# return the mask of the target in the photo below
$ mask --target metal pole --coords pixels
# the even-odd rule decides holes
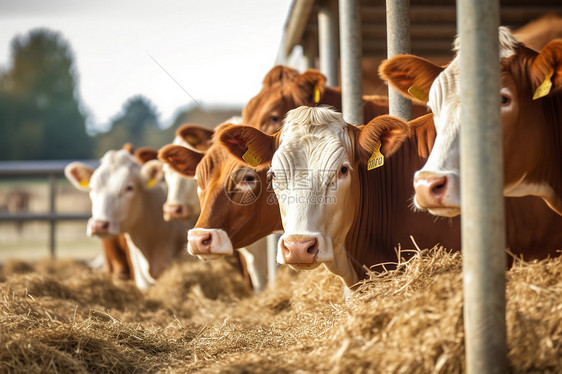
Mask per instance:
[[[302,46],[303,50],[303,70],[312,69],[316,69],[316,59],[318,52],[318,48],[317,41],[310,34],[306,34],[304,42]]]
[[[268,283],[271,288],[275,288],[275,281],[277,270],[278,264],[277,266],[276,255],[277,249],[279,238],[280,240],[281,235],[277,234],[270,234],[267,238],[267,250],[268,272]]]
[[[318,30],[319,60],[320,70],[327,78],[326,84],[329,86],[339,86],[338,71],[338,28],[337,5],[336,0],[325,0],[320,2],[318,12]]]
[[[387,47],[388,59],[399,54],[410,54],[410,23],[409,18],[410,0],[386,0],[387,42]],[[412,114],[412,109],[411,100],[404,97],[389,85],[388,87],[389,105],[389,114],[399,117],[407,121],[411,120]]]
[[[499,18],[499,1],[457,0],[457,18],[461,47],[460,51],[461,128],[460,138],[461,154],[461,189],[464,311],[464,323],[467,373],[505,373],[507,368],[506,328],[505,317],[505,236],[503,187],[502,132],[500,109],[499,58],[498,34]]]
[[[340,47],[342,102],[342,112],[345,120],[352,124],[359,125],[363,124],[361,60],[362,50],[361,43],[360,6],[359,0],[339,0],[339,7],[340,31]]]
[[[55,235],[56,229],[55,206],[56,182],[56,176],[52,172],[49,176],[49,211],[51,217],[49,221],[50,228],[49,235],[49,248],[51,257],[54,258],[55,256]]]

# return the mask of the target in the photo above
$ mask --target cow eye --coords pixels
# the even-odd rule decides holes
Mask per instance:
[[[349,168],[347,165],[342,165],[340,169],[338,174],[338,178],[340,178],[344,177],[348,174]]]
[[[134,188],[133,185],[128,185],[125,187],[125,191],[128,192],[133,191]]]
[[[501,104],[502,106],[506,106],[510,104],[511,102],[511,98],[509,96],[502,94],[501,97]]]
[[[279,121],[279,117],[275,115],[273,115],[270,117],[270,121],[273,122],[277,122]]]
[[[251,175],[247,175],[243,178],[243,182],[250,183],[251,183],[255,181],[255,176]]]

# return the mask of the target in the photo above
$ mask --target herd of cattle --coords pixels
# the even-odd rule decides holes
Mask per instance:
[[[388,115],[387,97],[363,97],[364,125],[356,126],[345,122],[341,114],[341,90],[325,86],[326,77],[313,69],[300,74],[294,69],[277,65],[264,78],[262,90],[243,109],[242,116],[211,130],[190,123],[178,129],[173,143],[157,150],[146,147],[133,151],[130,146],[106,152],[96,170],[75,161],[65,168],[66,177],[78,188],[89,192],[92,203],[92,217],[87,224],[87,233],[102,238],[108,272],[133,279],[141,290],[150,286],[186,246],[190,254],[211,260],[235,254],[256,291],[264,289],[267,275],[265,237],[273,232],[283,232],[278,244],[277,261],[297,269],[312,269],[322,264],[350,287],[366,276],[366,268],[397,262],[395,247],[409,245],[412,236],[420,247],[432,247],[438,243],[453,250],[460,250],[459,134],[461,123],[458,55],[444,67],[412,55],[399,55],[380,64],[379,76],[414,102],[414,120],[407,122]],[[504,141],[506,233],[508,251],[529,260],[560,254],[562,242],[562,40],[549,40],[527,48],[524,35],[513,36],[508,29],[500,26],[501,90],[501,112]]]

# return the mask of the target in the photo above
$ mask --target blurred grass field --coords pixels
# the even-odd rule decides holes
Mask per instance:
[[[18,223],[5,221],[0,223],[0,263],[13,259],[33,261],[50,256],[49,245],[50,226],[48,222],[36,221]],[[57,258],[68,258],[82,260],[91,260],[101,253],[101,247],[99,239],[86,237],[86,220],[78,221],[58,221],[55,226],[55,254]],[[26,179],[16,179],[0,180],[0,211],[8,214],[8,200],[14,191],[25,191],[29,196],[27,213],[49,213],[49,190],[46,178],[28,178]],[[70,183],[60,176],[56,182],[56,189],[55,208],[57,213],[85,213],[90,211],[91,204],[87,193],[76,190]]]

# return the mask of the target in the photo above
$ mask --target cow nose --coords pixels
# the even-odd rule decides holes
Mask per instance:
[[[446,175],[428,175],[423,173],[414,178],[414,187],[416,194],[416,203],[422,208],[426,209],[438,207],[443,205],[443,200],[446,194],[449,183],[448,179]]]
[[[191,249],[193,255],[204,254],[211,254],[212,237],[211,233],[205,233],[200,235],[190,235],[189,242]]]
[[[288,238],[281,239],[280,244],[284,262],[287,264],[310,264],[315,263],[319,251],[317,238],[306,237],[296,238],[286,237]]]
[[[91,231],[93,235],[105,235],[109,234],[110,223],[108,221],[98,220],[94,220],[91,224]]]
[[[164,214],[165,219],[169,220],[180,219],[185,219],[189,218],[188,215],[188,211],[187,206],[180,204],[165,204],[163,208]]]

